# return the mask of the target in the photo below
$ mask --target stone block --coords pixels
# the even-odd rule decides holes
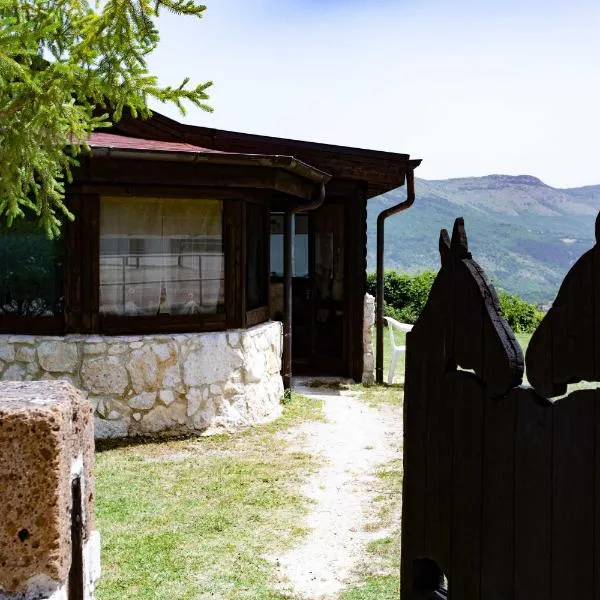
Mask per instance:
[[[85,359],[81,371],[81,377],[84,388],[94,394],[103,395],[112,395],[121,396],[128,386],[128,379],[127,372],[118,357],[110,356],[103,356],[95,358]]]
[[[183,367],[185,384],[191,386],[208,385],[227,381],[231,373],[242,366],[244,360],[242,352],[229,346],[225,335],[209,335],[203,340],[199,347],[190,351],[185,360]]]
[[[177,432],[185,429],[186,417],[186,406],[182,403],[177,402],[168,407],[160,405],[157,406],[143,416],[139,424],[140,430],[143,433]]]
[[[156,401],[156,392],[143,392],[133,397],[128,400],[128,404],[131,408],[138,409],[146,410],[152,408]]]
[[[24,380],[26,376],[26,372],[25,368],[21,365],[17,364],[12,364],[3,372],[3,380],[8,381],[20,381]]]
[[[122,438],[127,436],[129,432],[129,425],[128,421],[122,420],[114,420],[112,421],[96,416],[94,420],[94,435],[96,439]]]
[[[79,363],[79,355],[78,348],[76,343],[59,341],[44,341],[38,345],[37,351],[40,366],[46,371],[50,372],[67,373],[73,373],[78,369]]]
[[[171,405],[175,401],[177,397],[174,391],[170,389],[164,389],[159,392],[159,398],[161,402],[167,406]]]
[[[8,362],[13,362],[15,355],[15,350],[13,345],[8,343],[4,337],[0,342],[0,360]]]
[[[44,382],[0,382],[0,505],[2,512],[0,523],[0,597],[44,598],[60,592],[67,580],[71,562],[71,538],[72,482],[77,476],[81,483],[82,538],[85,544],[91,539],[93,486],[92,472],[93,442],[92,409],[82,394],[66,382],[48,381]]]
[[[36,361],[36,348],[28,345],[21,345],[17,347],[15,354],[15,360],[19,362],[31,363]]]
[[[99,355],[107,353],[107,344],[102,342],[95,342],[91,343],[87,341],[83,346],[83,350],[84,354],[91,355]]]
[[[149,346],[146,346],[132,352],[127,367],[131,378],[133,390],[137,393],[146,390],[156,389],[160,386],[159,379],[159,370],[158,359]]]

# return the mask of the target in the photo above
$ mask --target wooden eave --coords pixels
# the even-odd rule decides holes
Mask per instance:
[[[175,141],[180,141],[230,153],[292,156],[299,160],[331,175],[334,180],[347,180],[364,182],[369,199],[403,185],[407,169],[415,166],[415,161],[410,161],[410,155],[280,138],[235,132],[182,124],[155,112],[152,117],[146,121],[130,119],[124,119],[114,126],[114,130],[129,135]]]
[[[160,150],[105,147],[93,145],[91,156],[84,157],[81,168],[76,171],[77,184],[92,183],[96,185],[152,185],[193,186],[217,188],[235,188],[269,190],[300,198],[304,200],[312,198],[321,185],[330,181],[330,175],[291,156],[220,152],[164,151]],[[127,161],[125,169],[121,161]]]

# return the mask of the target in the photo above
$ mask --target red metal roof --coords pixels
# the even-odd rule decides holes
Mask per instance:
[[[89,146],[100,148],[108,148],[136,150],[143,150],[169,152],[209,153],[222,154],[228,154],[221,151],[202,147],[186,143],[151,140],[125,136],[108,133],[93,132],[88,142]]]

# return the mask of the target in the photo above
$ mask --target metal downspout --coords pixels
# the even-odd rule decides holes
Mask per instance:
[[[410,161],[406,174],[407,190],[407,197],[405,201],[384,210],[377,216],[377,256],[376,275],[377,279],[376,304],[376,383],[383,383],[383,337],[384,287],[384,248],[385,240],[384,229],[385,221],[388,217],[401,212],[407,209],[414,203],[415,197],[414,174],[414,169],[421,161]]]
[[[305,212],[319,208],[323,204],[325,197],[325,185],[322,183],[315,199],[307,204],[296,206],[285,212],[284,221],[284,307],[283,340],[282,374],[284,387],[285,390],[291,390],[292,366],[292,290],[293,258],[292,219],[294,214],[300,212]]]

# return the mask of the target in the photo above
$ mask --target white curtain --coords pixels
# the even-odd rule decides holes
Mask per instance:
[[[176,199],[125,197],[102,197],[101,202],[100,225],[100,304],[102,313],[129,316],[164,314],[181,314],[214,313],[222,309],[224,304],[223,291],[224,265],[222,238],[222,202],[214,199]]]

